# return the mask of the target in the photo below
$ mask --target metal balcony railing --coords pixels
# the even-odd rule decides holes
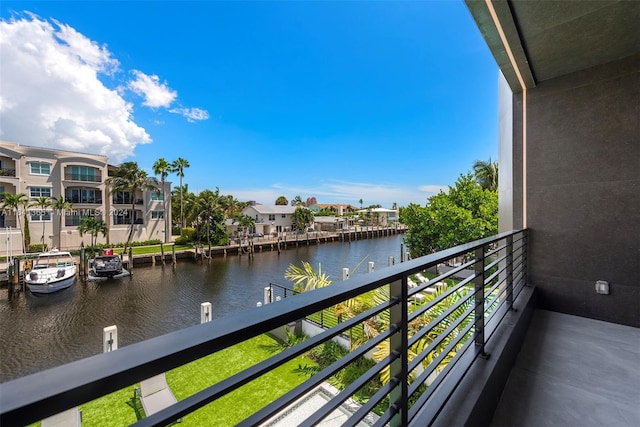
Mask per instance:
[[[88,182],[102,182],[102,179],[101,174],[93,174],[73,173],[65,173],[65,180],[77,181]]]
[[[434,419],[472,363],[484,354],[484,345],[513,305],[526,283],[527,238],[525,229],[490,237],[348,279],[348,286],[339,283],[284,299],[247,312],[238,313],[125,347],[5,383],[1,385],[0,425],[26,425],[118,390],[132,388],[138,382],[309,316],[372,291],[385,297],[376,299],[377,305],[271,357],[137,422],[140,426],[167,425],[226,395],[288,361],[366,322],[378,321],[379,331],[354,347],[345,356],[246,418],[240,425],[258,425],[283,410],[330,377],[377,347],[388,347],[387,355],[304,421],[301,425],[315,425],[387,368],[390,379],[352,414],[346,425],[355,425],[378,406],[378,417],[375,425],[427,425],[429,419]],[[416,280],[435,270],[438,276],[430,280]]]
[[[67,195],[65,198],[65,200],[71,203],[76,204],[102,204],[102,198],[100,197],[82,197]]]
[[[0,169],[0,176],[13,177],[17,176],[16,175],[16,173],[15,169],[1,168]]]

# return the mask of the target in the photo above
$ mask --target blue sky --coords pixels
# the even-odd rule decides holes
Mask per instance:
[[[190,162],[184,181],[192,191],[220,188],[222,193],[271,205],[277,197],[315,196],[320,203],[382,204],[424,204],[429,196],[454,182],[460,173],[468,172],[476,159],[497,158],[497,66],[462,1],[389,2],[4,2],[0,3],[1,26],[0,51],[0,139],[7,141],[109,155],[112,164],[133,160],[148,171],[159,156],[171,161],[181,156]]]

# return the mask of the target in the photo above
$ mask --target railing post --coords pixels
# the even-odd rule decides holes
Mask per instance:
[[[485,264],[484,245],[475,250],[475,256],[476,262],[474,265],[474,271],[475,275],[474,282],[475,292],[474,296],[475,304],[475,327],[474,338],[476,350],[479,353],[480,357],[488,358],[488,356],[485,352],[485,328],[484,315],[485,297],[484,293],[485,269]]]
[[[506,299],[509,310],[513,310],[513,235],[509,235],[506,240],[506,264],[507,269],[506,286]]]
[[[390,363],[390,376],[399,380],[398,384],[390,393],[390,405],[398,408],[398,413],[391,420],[390,424],[392,427],[408,425],[408,338],[407,334],[408,312],[408,297],[407,293],[408,285],[408,276],[403,276],[401,280],[393,282],[389,285],[390,299],[395,299],[399,302],[390,308],[390,325],[396,326],[400,326],[400,330],[390,337],[390,354],[396,353],[400,355]]]

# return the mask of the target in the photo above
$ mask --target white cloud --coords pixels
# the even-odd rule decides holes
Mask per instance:
[[[129,81],[128,86],[133,92],[143,97],[144,99],[143,105],[153,108],[163,107],[168,108],[177,96],[177,92],[169,88],[166,82],[162,83],[157,75],[147,75],[142,72],[137,70],[132,70],[136,79]]]
[[[197,108],[176,108],[169,110],[169,112],[182,115],[182,116],[186,117],[189,122],[194,122],[197,120],[207,120],[209,117],[209,113],[205,110]]]
[[[305,187],[291,186],[284,184],[274,184],[267,188],[243,189],[221,189],[222,194],[232,194],[239,200],[254,200],[264,204],[273,204],[278,196],[283,195],[289,199],[299,195],[304,199],[312,196],[316,197],[319,203],[346,203],[358,206],[361,198],[365,207],[376,203],[389,208],[396,202],[399,206],[405,206],[411,203],[425,205],[428,198],[442,190],[447,190],[448,186],[436,185],[424,185],[416,188],[385,184],[358,183],[334,180],[325,182],[315,187]]]
[[[152,142],[149,134],[132,120],[132,107],[116,90],[107,88],[97,77],[101,74],[112,74],[119,68],[119,62],[112,56],[107,47],[87,38],[70,27],[56,22],[51,23],[29,14],[27,18],[0,20],[0,48],[2,52],[0,82],[2,89],[2,98],[0,102],[0,135],[2,139],[28,145],[41,146],[108,155],[114,163],[132,155],[137,144]]]

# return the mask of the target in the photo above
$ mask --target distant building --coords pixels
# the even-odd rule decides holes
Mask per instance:
[[[242,214],[252,217],[255,222],[255,233],[269,234],[276,232],[291,231],[293,223],[292,217],[297,207],[286,205],[265,205],[258,204],[244,208]]]
[[[370,209],[361,209],[356,211],[361,218],[361,220],[369,225],[377,225],[386,226],[399,221],[398,209],[372,208]]]
[[[44,242],[48,247],[58,246],[62,249],[78,249],[82,243],[89,244],[90,236],[79,236],[78,227],[83,217],[92,216],[104,220],[109,230],[106,237],[98,236],[98,243],[119,243],[127,240],[130,223],[134,223],[133,240],[141,241],[155,239],[165,241],[165,233],[170,233],[170,182],[165,182],[165,193],[168,198],[167,213],[163,209],[162,191],[139,191],[134,194],[127,192],[110,193],[105,183],[110,171],[116,168],[110,165],[106,156],[20,145],[16,143],[0,142],[0,198],[4,198],[4,193],[16,194],[25,193],[31,202],[41,197],[62,197],[72,205],[72,209],[59,213],[50,208],[40,210],[31,206],[19,215],[28,214],[31,244],[41,243],[44,226]],[[0,228],[5,229],[6,239],[0,239],[0,254],[10,250],[15,254],[23,251],[15,212],[11,210],[0,213]],[[136,208],[131,210],[132,203]]]
[[[349,204],[315,204],[307,207],[315,213],[324,210],[329,210],[333,212],[338,216],[342,216],[347,213],[356,212],[357,208]]]

